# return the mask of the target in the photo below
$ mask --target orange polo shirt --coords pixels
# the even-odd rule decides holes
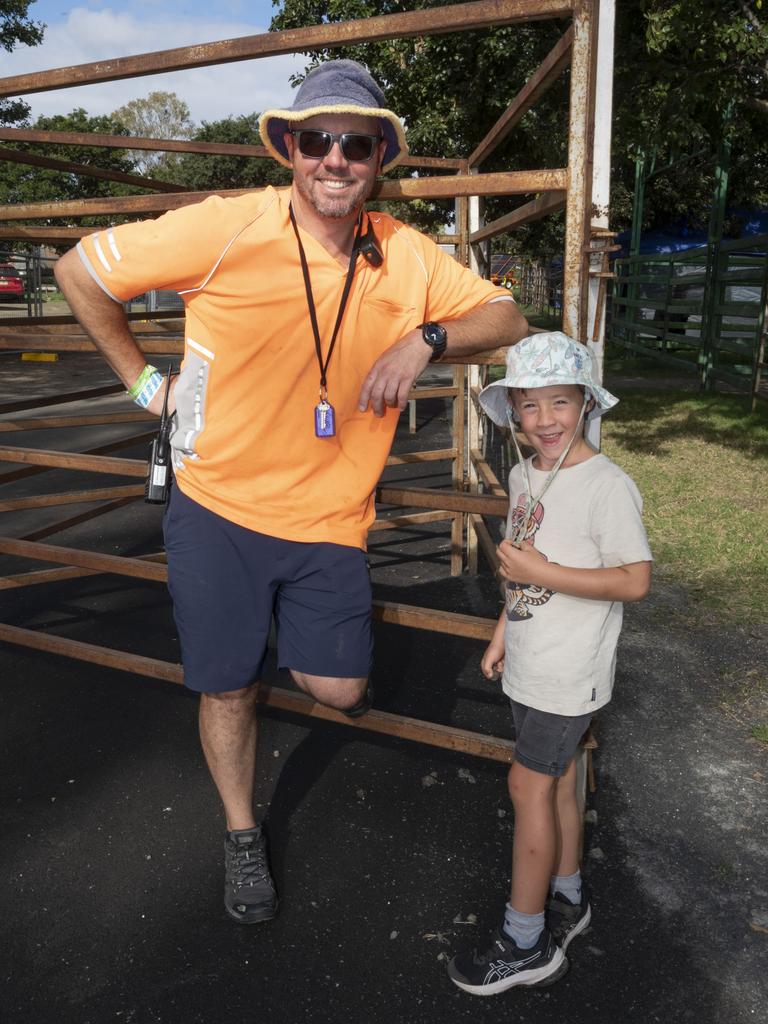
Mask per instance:
[[[176,389],[177,423],[171,440],[177,483],[186,495],[224,518],[258,532],[298,542],[330,542],[362,548],[375,513],[373,493],[388,455],[400,411],[389,408],[382,419],[357,409],[362,382],[378,357],[413,328],[426,320],[448,321],[492,299],[508,299],[508,293],[471,273],[419,233],[383,213],[369,214],[384,263],[376,269],[359,256],[344,316],[328,371],[328,397],[335,410],[336,436],[317,438],[314,431],[314,411],[318,400],[319,370],[296,240],[288,215],[289,193],[269,189],[234,198],[214,197],[151,220],[102,230],[81,240],[77,250],[93,277],[115,299],[122,302],[151,289],[177,290],[186,306],[185,355]],[[309,267],[323,354],[327,354],[345,278],[345,270],[318,241],[300,232]]]

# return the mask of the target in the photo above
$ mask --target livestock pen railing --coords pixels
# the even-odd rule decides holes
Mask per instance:
[[[768,300],[768,234],[748,238],[724,241],[680,253],[641,255],[616,261],[610,328],[611,341],[631,352],[643,354],[682,370],[699,373],[702,385],[709,389],[716,381],[750,393],[753,404],[757,398],[768,398],[763,376],[765,353],[766,307]]]

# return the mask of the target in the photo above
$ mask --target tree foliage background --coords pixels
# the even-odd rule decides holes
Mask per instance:
[[[618,230],[629,225],[634,185],[634,157],[641,148],[659,147],[662,164],[668,157],[705,152],[701,156],[650,182],[646,196],[645,227],[684,220],[693,225],[706,223],[712,192],[712,160],[725,130],[734,144],[730,201],[732,205],[764,206],[768,201],[768,39],[766,12],[760,0],[617,0],[611,224]],[[547,20],[502,28],[372,44],[309,54],[311,64],[330,56],[346,56],[363,61],[385,88],[389,105],[405,118],[412,153],[425,155],[466,156],[477,145],[567,27],[568,21]],[[567,158],[568,76],[566,72],[483,167],[486,171],[564,166]],[[420,0],[275,0],[274,30],[432,7],[436,4]],[[553,252],[561,249],[561,219],[550,217],[515,234],[524,248]],[[496,200],[488,202],[488,219],[512,209],[514,200]]]
[[[129,134],[139,138],[157,138],[173,140],[190,138],[194,126],[187,103],[175,93],[157,90],[149,93],[147,97],[132,100],[113,112],[112,117],[126,127]],[[138,173],[173,180],[181,155],[172,152],[131,150],[131,155]]]
[[[290,180],[290,172],[270,158],[251,158],[236,156],[214,156],[192,153],[181,156],[175,175],[175,180],[196,190],[234,189],[255,185],[286,185]],[[260,146],[261,138],[258,129],[258,114],[254,114],[227,118],[211,122],[204,122],[192,136],[195,141],[214,142]]]
[[[765,209],[768,202],[768,0],[617,0],[611,224],[617,231],[630,225],[636,154],[657,149],[659,166],[678,156],[690,158],[648,182],[644,228],[681,223],[694,227],[706,224],[712,196],[713,157],[726,134],[733,145],[730,206]],[[546,20],[502,28],[383,42],[307,54],[307,67],[330,56],[349,56],[366,64],[385,89],[388,104],[404,118],[413,154],[464,157],[472,151],[567,28],[570,20]],[[172,93],[156,92],[127,104],[109,118],[92,118],[83,109],[54,118],[39,118],[32,127],[259,144],[256,114],[225,118],[196,128],[185,103]],[[287,172],[270,160],[47,147],[28,147],[49,156],[137,173],[144,170],[199,190],[285,183]],[[486,171],[560,167],[567,163],[568,75],[566,71],[483,167]],[[0,200],[12,202],[75,198],[132,192],[129,186],[0,163]],[[276,11],[271,27],[276,30],[435,7],[435,0],[273,0]],[[0,0],[0,43],[7,51],[20,43],[33,45],[41,41],[43,26],[28,17],[29,0]],[[562,246],[562,217],[549,217],[496,242],[538,254],[558,253]],[[417,202],[392,204],[394,214],[435,231],[452,218],[452,204]],[[0,123],[23,123],[29,109],[22,101],[0,101]],[[500,198],[487,201],[488,220],[506,213],[521,200]],[[442,0],[441,7],[462,0]]]
[[[9,53],[19,43],[31,46],[40,44],[43,38],[44,24],[30,19],[27,12],[33,0],[0,0],[0,46]],[[13,124],[24,120],[30,109],[28,104],[19,100],[0,99],[0,124]]]

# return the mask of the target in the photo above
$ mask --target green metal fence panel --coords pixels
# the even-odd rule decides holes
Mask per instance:
[[[721,241],[683,253],[640,255],[615,261],[609,337],[616,344],[632,352],[642,353],[671,366],[699,372],[702,386],[709,389],[717,379],[754,394],[760,391],[768,293],[768,234],[744,239]]]

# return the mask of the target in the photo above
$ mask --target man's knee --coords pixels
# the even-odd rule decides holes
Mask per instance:
[[[291,673],[297,685],[315,700],[332,708],[357,715],[364,713],[370,706],[370,690],[367,678],[337,678],[311,675],[291,669]]]
[[[223,715],[237,715],[249,712],[257,700],[258,692],[258,685],[254,684],[234,690],[201,693],[201,710]]]

